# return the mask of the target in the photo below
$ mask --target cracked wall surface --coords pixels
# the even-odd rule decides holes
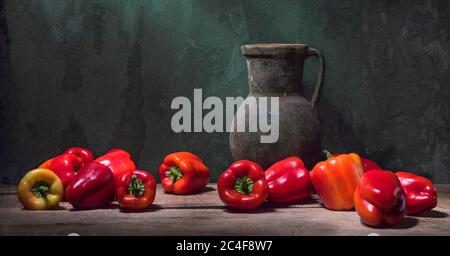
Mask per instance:
[[[202,0],[198,1],[152,0],[94,0],[34,0],[26,1],[0,0],[0,121],[0,177],[2,183],[16,183],[25,172],[71,145],[86,146],[98,155],[113,147],[122,147],[130,151],[138,162],[138,166],[155,174],[164,154],[184,149],[197,153],[211,166],[213,180],[232,163],[227,133],[175,133],[171,131],[170,120],[175,111],[170,109],[171,100],[177,96],[193,97],[193,88],[202,88],[204,96],[245,96],[248,92],[246,65],[238,47],[245,43],[303,42],[321,50],[326,60],[326,74],[318,107],[321,121],[323,147],[335,152],[356,151],[378,162],[386,169],[406,170],[427,176],[439,183],[450,183],[450,109],[449,66],[450,8],[448,0],[422,1],[366,1],[352,0],[336,1]],[[315,60],[307,60],[304,73],[304,91],[307,98],[311,96],[318,66]]]

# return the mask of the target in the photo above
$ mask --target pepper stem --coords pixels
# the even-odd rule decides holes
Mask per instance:
[[[327,150],[323,150],[323,152],[326,156],[328,158],[334,157],[332,156],[334,155]]]
[[[48,195],[49,191],[50,184],[48,182],[42,181],[37,181],[34,185],[32,189],[32,194],[38,198],[44,198]]]
[[[234,188],[237,191],[242,194],[248,194],[252,192],[254,183],[252,179],[251,179],[247,176],[244,176],[237,178],[236,181]]]
[[[174,166],[173,166],[167,171],[166,171],[165,175],[171,179],[174,182],[180,179],[183,175],[183,174],[178,167]]]
[[[144,184],[143,184],[142,180],[139,179],[135,176],[137,175],[132,175],[131,179],[129,183],[128,188],[129,193],[136,197],[142,196],[144,194],[145,190]]]

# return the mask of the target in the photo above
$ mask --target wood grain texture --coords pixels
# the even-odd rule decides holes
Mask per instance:
[[[261,210],[252,213],[234,212],[225,208],[218,196],[215,184],[209,184],[207,191],[196,195],[180,196],[165,194],[159,186],[154,206],[145,212],[129,213],[120,211],[115,203],[108,209],[104,209],[85,211],[73,211],[68,203],[62,203],[60,210],[46,211],[31,211],[23,210],[15,195],[15,186],[0,186],[0,235],[66,235],[70,233],[77,233],[81,235],[360,235],[365,236],[371,233],[376,233],[380,235],[450,235],[450,185],[438,185],[438,206],[433,210],[416,217],[407,217],[403,222],[396,226],[388,228],[372,228],[362,225],[355,211],[337,212],[324,209],[316,199],[310,202],[286,207],[276,207],[265,205]]]

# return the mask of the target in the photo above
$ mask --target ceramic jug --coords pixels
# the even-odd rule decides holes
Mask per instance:
[[[259,108],[258,101],[253,100],[262,97],[278,97],[279,109],[278,113],[279,127],[278,141],[271,143],[261,143],[261,135],[265,134],[258,129],[256,132],[249,132],[247,128],[244,132],[231,129],[230,136],[230,149],[235,160],[245,159],[254,161],[266,168],[278,161],[290,156],[299,156],[309,168],[315,163],[320,155],[319,119],[315,107],[319,94],[324,72],[324,59],[319,51],[304,44],[250,44],[241,47],[241,52],[245,56],[248,70],[249,95],[240,106],[234,117],[233,126],[238,119],[249,121],[249,110],[253,107]],[[302,81],[304,60],[313,55],[318,58],[319,66],[318,77],[311,101],[302,96]],[[268,111],[268,120],[275,120],[272,115],[277,115],[272,111]],[[270,103],[268,109],[270,110]]]

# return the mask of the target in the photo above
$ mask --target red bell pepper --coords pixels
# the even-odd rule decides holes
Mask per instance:
[[[80,158],[81,164],[83,166],[93,161],[94,159],[92,152],[85,148],[79,147],[72,147],[65,150],[64,153],[68,154],[72,154]]]
[[[263,168],[261,166],[254,162],[246,160],[241,160],[234,163],[219,177],[217,187],[220,198],[229,208],[244,210],[251,210],[259,208],[267,198],[269,191]]]
[[[395,225],[403,220],[406,210],[406,196],[398,178],[393,172],[381,170],[372,170],[365,173],[361,178],[354,195],[354,202],[356,210],[363,222],[370,226],[378,226],[384,223],[391,225]]]
[[[132,158],[131,154],[128,154],[130,153],[120,148],[113,148],[109,150],[108,149],[107,153],[118,152],[118,151],[122,153],[120,154],[124,154],[122,155],[129,158]]]
[[[80,168],[76,176],[70,185],[66,188],[66,197],[68,202],[76,209],[93,209],[105,207],[113,201],[115,197],[115,181],[112,171],[106,166],[94,161]]]
[[[189,152],[177,152],[169,154],[165,157],[158,171],[161,181],[162,186],[166,193],[183,194],[189,194],[202,191],[206,186],[209,180],[210,174],[210,170],[199,157]]]
[[[114,149],[109,151],[105,154],[94,160],[97,162],[103,164],[110,168],[117,182],[121,176],[125,173],[132,171],[136,169],[136,165],[133,160],[130,154],[126,151],[122,149]]]
[[[63,154],[48,160],[39,166],[39,168],[44,168],[52,170],[60,179],[65,190],[70,183],[71,183],[75,176],[77,171],[81,166],[82,164],[79,158],[72,154]]]
[[[310,174],[313,186],[321,201],[326,208],[333,210],[350,210],[354,208],[353,197],[354,192],[363,173],[360,157],[355,153],[332,156],[328,151],[324,151],[329,159],[316,164]]]
[[[140,170],[135,170],[123,174],[120,178],[116,190],[116,196],[119,203],[120,208],[132,210],[146,209],[152,204],[155,198],[156,190],[156,182],[152,175],[146,171]]]
[[[382,170],[382,168],[375,162],[369,159],[365,158],[361,158],[362,162],[362,165],[365,173],[366,172],[372,170]]]
[[[375,162],[371,160],[366,158],[360,157],[361,159],[362,166],[364,170],[364,172],[366,172],[370,170],[382,170],[382,168]],[[342,154],[333,154],[333,156],[337,156]]]
[[[312,187],[309,172],[305,167],[303,161],[297,157],[289,157],[274,164],[265,171],[265,178],[268,184],[268,201],[277,204],[292,204],[304,200],[310,199],[312,194]]]
[[[433,209],[437,204],[437,195],[436,190],[433,183],[428,179],[424,177],[407,172],[397,172],[396,175],[399,179],[402,186],[406,194],[406,214],[411,215],[416,215],[423,212]]]

